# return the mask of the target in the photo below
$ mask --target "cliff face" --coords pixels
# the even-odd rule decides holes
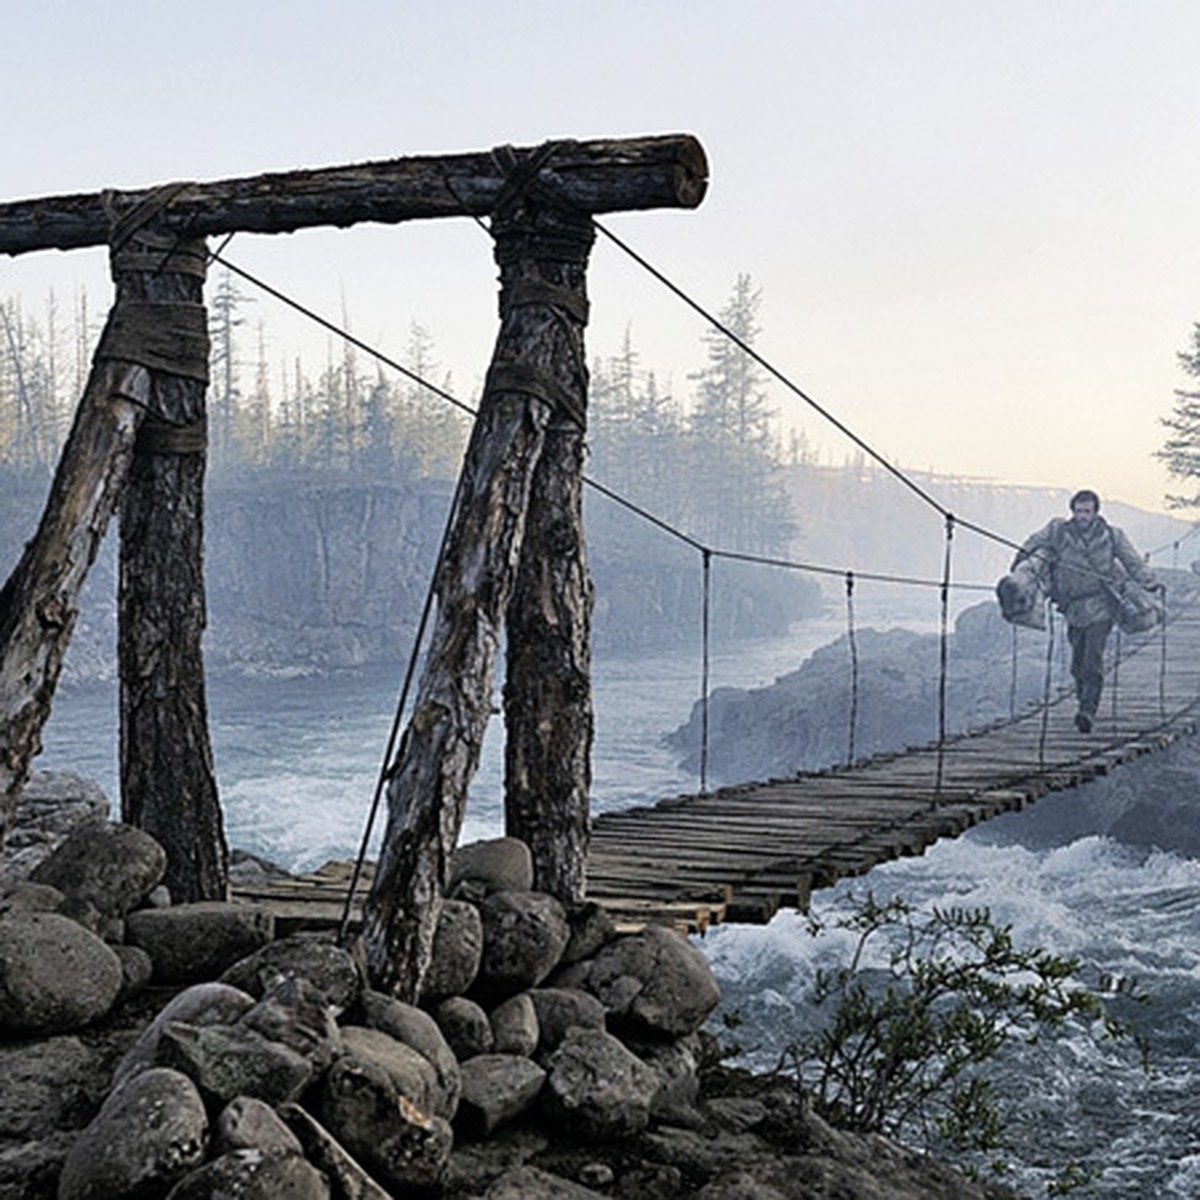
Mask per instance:
[[[450,498],[449,488],[412,489],[386,486],[285,484],[277,487],[214,488],[210,495],[205,559],[211,632],[205,647],[211,669],[318,671],[395,660],[407,653],[424,598]]]
[[[213,672],[315,673],[404,660],[410,652],[453,492],[448,482],[401,484],[256,479],[246,483],[211,482],[206,496],[205,563],[209,620],[205,641],[206,666]],[[599,521],[587,527],[589,562],[597,586],[592,642],[599,651],[697,643],[703,597],[699,555],[659,535],[651,537],[630,522]],[[713,638],[782,634],[790,622],[816,612],[820,598],[815,584],[786,573],[758,571],[722,572],[713,590]],[[117,529],[114,522],[90,573],[63,673],[66,680],[110,679],[115,671]],[[4,519],[0,524],[0,571],[9,572],[36,529],[45,493],[33,485],[3,491]]]

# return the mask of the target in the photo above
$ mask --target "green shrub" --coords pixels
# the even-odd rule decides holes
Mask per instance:
[[[996,925],[987,909],[917,910],[898,897],[881,904],[871,895],[833,925],[856,935],[851,961],[837,970],[817,972],[812,1000],[829,1014],[824,1028],[788,1046],[784,1061],[818,1114],[837,1126],[861,1132],[878,1132],[943,1152],[993,1152],[1003,1145],[1004,1116],[985,1069],[1005,1045],[1016,1040],[1031,1043],[1072,1023],[1093,1026],[1112,1039],[1132,1036],[1131,1027],[1110,1017],[1100,996],[1078,980],[1079,960],[1015,945],[1010,926]],[[868,946],[877,939],[889,947],[884,967],[864,968]],[[810,917],[810,931],[819,935],[828,927]]]

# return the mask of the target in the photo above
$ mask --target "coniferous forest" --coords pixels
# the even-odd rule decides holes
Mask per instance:
[[[270,334],[251,297],[229,271],[218,271],[210,284],[211,374],[208,401],[208,491],[206,544],[210,662],[232,665],[320,669],[377,660],[407,638],[421,606],[477,396],[457,393],[430,332],[416,322],[396,359],[377,357],[357,341],[330,338],[321,363],[271,361]],[[727,332],[710,329],[697,338],[696,366],[679,386],[661,383],[651,356],[627,330],[619,346],[594,355],[590,364],[589,429],[585,512],[596,595],[594,637],[599,650],[696,643],[703,603],[699,546],[733,553],[712,573],[711,620],[715,639],[777,634],[839,599],[842,571],[893,572],[937,580],[944,554],[941,520],[857,450],[836,464],[820,462],[802,431],[782,435],[763,367],[740,347],[759,342],[762,295],[743,274],[717,316]],[[84,294],[66,304],[52,294],[35,313],[14,298],[0,299],[0,565],[6,574],[33,531],[105,317]],[[916,473],[950,510],[1014,538],[1061,508],[1066,493]],[[988,582],[1007,569],[1004,545],[959,536],[954,579]],[[91,588],[101,615],[81,620],[82,638],[111,624],[112,568],[102,553]],[[744,560],[755,557],[823,566],[824,571],[783,570]],[[1122,521],[1141,545],[1169,537],[1165,528],[1131,526]],[[96,649],[83,673],[93,672],[106,652]]]
[[[210,299],[211,373],[208,400],[207,577],[215,658],[278,664],[292,654],[315,667],[349,665],[374,658],[416,619],[477,396],[457,394],[428,330],[415,323],[395,365],[350,340],[328,349],[321,366],[268,361],[269,334],[237,279],[223,271],[212,282]],[[660,387],[653,369],[628,333],[616,353],[591,363],[587,476],[601,485],[587,499],[592,569],[597,581],[596,644],[625,649],[647,641],[695,640],[702,603],[695,542],[755,554],[786,556],[795,537],[794,505],[783,483],[781,450],[760,367],[722,335],[705,336],[684,399]],[[0,300],[0,490],[7,511],[0,546],[6,571],[32,531],[83,386],[103,316],[81,295],[66,309],[53,294],[36,314],[14,299]],[[745,570],[718,580],[714,589],[717,637],[776,632],[817,607],[817,586],[794,575]],[[760,295],[743,275],[720,317],[749,346],[757,336]],[[108,595],[103,555],[93,591]]]

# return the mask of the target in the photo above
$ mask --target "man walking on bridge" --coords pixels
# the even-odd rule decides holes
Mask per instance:
[[[1107,523],[1099,514],[1100,500],[1094,491],[1084,488],[1070,499],[1071,518],[1055,518],[1025,541],[1012,563],[1013,576],[1031,575],[1065,616],[1072,653],[1071,669],[1078,706],[1075,723],[1080,732],[1090,733],[1097,710],[1103,685],[1104,652],[1108,636],[1128,594],[1126,583],[1130,580],[1148,591],[1156,591],[1160,586],[1123,531]]]

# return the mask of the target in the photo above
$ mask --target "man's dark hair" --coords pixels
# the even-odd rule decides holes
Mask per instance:
[[[1083,489],[1076,492],[1071,498],[1069,504],[1069,508],[1073,511],[1075,507],[1078,503],[1082,503],[1091,502],[1096,512],[1100,511],[1100,500],[1096,492],[1090,489]]]

